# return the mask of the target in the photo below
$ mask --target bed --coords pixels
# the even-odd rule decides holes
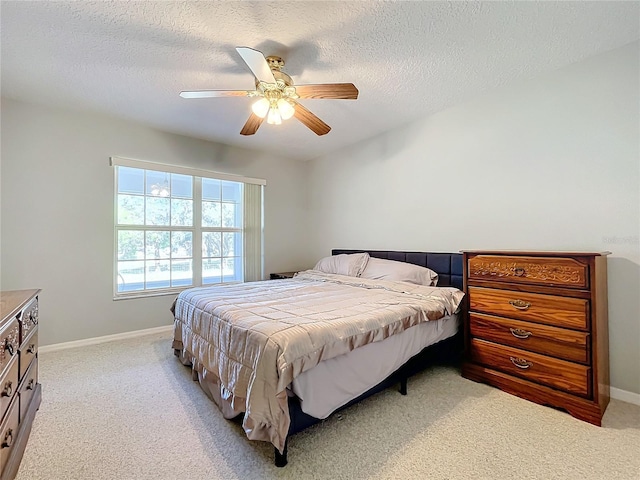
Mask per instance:
[[[350,250],[334,250],[326,260],[349,259],[351,266],[358,258],[358,270],[336,271],[321,268],[300,272],[292,279],[187,289],[178,296],[172,308],[175,317],[173,349],[182,363],[192,367],[194,380],[198,380],[203,390],[216,404],[225,418],[240,418],[248,439],[268,441],[274,445],[276,466],[287,464],[288,438],[337,411],[394,384],[400,384],[400,393],[407,394],[407,378],[441,355],[457,356],[460,352],[459,317],[462,306],[462,258],[460,254],[416,252]],[[397,277],[375,276],[374,262],[401,263],[410,271],[419,271],[421,278],[415,282],[397,281]],[[429,277],[421,277],[428,270],[438,285],[428,284]]]

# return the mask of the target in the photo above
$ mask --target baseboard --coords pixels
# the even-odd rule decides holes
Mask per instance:
[[[618,388],[610,387],[610,396],[611,398],[640,406],[640,394],[619,389]]]
[[[172,331],[173,325],[157,327],[147,329],[128,332],[73,341],[49,345],[41,346],[38,349],[39,353],[44,353],[98,344],[114,341],[138,337],[153,334],[163,333]]]

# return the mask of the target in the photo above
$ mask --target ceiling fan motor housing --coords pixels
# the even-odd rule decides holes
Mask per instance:
[[[284,60],[278,56],[267,56],[266,59],[268,65],[271,70],[274,77],[276,81],[280,80],[287,86],[292,86],[293,82],[290,76],[281,70],[285,64]]]
[[[281,57],[277,56],[266,56],[265,58],[271,70],[281,70],[283,66],[284,68],[285,63],[283,59]]]

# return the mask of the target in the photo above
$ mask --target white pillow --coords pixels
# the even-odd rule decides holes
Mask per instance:
[[[369,253],[357,253],[355,254],[343,254],[330,256],[322,258],[315,266],[313,269],[321,272],[359,277],[365,268],[369,259]]]
[[[437,286],[438,274],[431,269],[414,264],[371,257],[361,275],[361,278],[397,281],[404,281],[420,285],[433,286]]]

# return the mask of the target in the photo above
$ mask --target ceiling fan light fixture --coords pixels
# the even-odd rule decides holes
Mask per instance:
[[[283,98],[278,100],[277,105],[282,120],[288,120],[294,115],[295,111],[294,107],[292,106],[290,102]]]
[[[239,134],[246,136],[254,135],[265,120],[270,124],[279,125],[285,120],[294,117],[318,136],[324,135],[330,132],[331,127],[295,100],[300,99],[349,99],[354,100],[358,98],[358,89],[351,83],[314,84],[294,86],[294,82],[289,75],[282,71],[284,60],[276,56],[265,56],[257,50],[247,47],[236,47],[236,50],[253,75],[255,82],[255,90],[212,90],[184,91],[179,94],[184,98],[247,97],[257,99],[251,106],[252,112]],[[158,194],[164,191],[158,187]]]
[[[270,107],[270,102],[266,98],[262,97],[252,105],[252,110],[255,115],[261,118],[265,117],[269,111]]]
[[[164,197],[168,197],[170,194],[170,188],[169,183],[167,178],[165,176],[165,180],[162,184],[158,183],[151,185],[151,195],[155,196]]]
[[[273,108],[270,108],[268,113],[267,122],[269,124],[280,125],[282,122],[282,118],[280,113],[277,107],[276,108],[272,107]]]

